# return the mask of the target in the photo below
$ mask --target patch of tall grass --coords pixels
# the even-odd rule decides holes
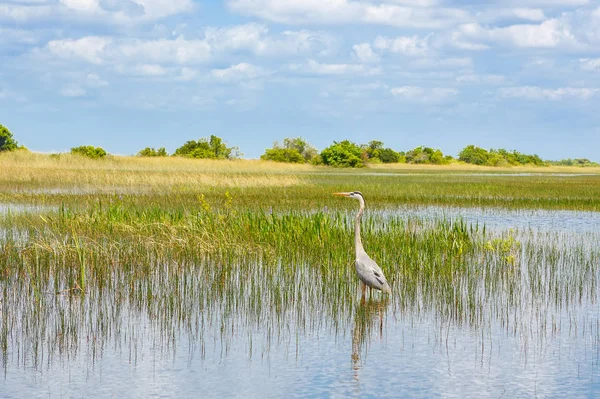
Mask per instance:
[[[182,329],[198,339],[199,348],[206,344],[205,336],[217,334],[225,350],[238,331],[258,331],[265,343],[289,338],[289,334],[326,328],[343,333],[355,317],[373,318],[359,310],[358,281],[353,265],[352,228],[354,213],[339,209],[312,211],[258,211],[235,207],[227,197],[219,209],[199,199],[194,206],[171,209],[138,206],[134,201],[99,202],[81,211],[64,207],[45,215],[9,215],[1,220],[6,232],[0,255],[0,285],[3,310],[0,319],[0,344],[5,358],[15,351],[35,356],[52,356],[75,349],[83,337],[95,354],[125,325],[134,330],[127,316],[146,317],[170,348]],[[588,249],[576,242],[561,247],[551,236],[541,244],[533,239],[522,243],[514,231],[495,235],[480,227],[467,224],[461,220],[405,218],[400,215],[368,214],[363,220],[363,239],[368,252],[382,267],[394,291],[388,307],[400,315],[435,313],[441,322],[481,329],[496,319],[516,334],[531,334],[528,313],[535,303],[540,322],[557,309],[569,308],[584,298],[595,298],[598,275],[599,248]],[[363,341],[369,326],[354,331]]]

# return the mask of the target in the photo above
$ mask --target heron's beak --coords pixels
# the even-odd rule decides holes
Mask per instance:
[[[348,197],[351,194],[347,192],[339,192],[337,193],[333,193],[333,195],[340,196]]]

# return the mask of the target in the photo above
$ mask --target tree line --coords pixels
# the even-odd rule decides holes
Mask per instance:
[[[388,164],[395,163],[441,165],[459,161],[469,164],[488,166],[547,166],[551,165],[564,166],[600,166],[598,163],[582,158],[554,161],[542,160],[537,154],[525,154],[515,150],[510,151],[503,149],[486,149],[473,145],[468,145],[461,150],[456,158],[450,155],[444,155],[441,150],[422,145],[407,151],[397,151],[384,145],[383,141],[373,140],[365,144],[357,144],[349,140],[335,141],[320,152],[300,136],[296,138],[285,138],[282,143],[276,142],[261,155],[261,160],[290,163],[305,163],[338,167],[362,167],[368,164],[384,163]],[[187,141],[170,156],[164,147],[157,148],[147,147],[135,154],[140,157],[162,157],[175,156],[200,159],[237,159],[243,157],[238,147],[229,147],[219,136],[211,135],[210,137]],[[24,146],[20,146],[6,126],[0,125],[0,151],[27,150]],[[71,148],[70,153],[95,159],[105,158],[109,154],[101,147],[87,145]]]

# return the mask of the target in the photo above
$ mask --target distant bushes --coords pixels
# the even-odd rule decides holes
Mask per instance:
[[[99,147],[95,147],[90,145],[87,146],[82,146],[71,148],[70,152],[72,154],[84,156],[93,159],[99,159],[107,157],[107,152],[103,148]]]
[[[450,156],[444,156],[441,150],[428,147],[420,146],[412,150],[408,151],[405,155],[405,159],[406,163],[415,164],[428,164],[441,165],[448,164],[454,159]]]
[[[548,164],[556,166],[570,166],[589,167],[600,166],[600,164],[596,162],[593,162],[588,159],[584,158],[579,158],[575,159],[565,159],[558,161],[547,161]]]
[[[367,164],[387,163],[385,164],[400,163],[426,165],[446,165],[457,161],[469,164],[485,166],[561,166],[600,167],[600,163],[585,158],[565,159],[557,161],[544,161],[536,154],[527,154],[514,150],[510,151],[503,149],[487,149],[472,145],[468,145],[459,152],[457,160],[449,155],[444,155],[441,150],[425,146],[419,146],[405,152],[386,147],[382,141],[372,140],[365,144],[358,144],[349,140],[335,141],[320,152],[300,136],[296,138],[285,138],[282,143],[274,142],[272,148],[267,148],[260,158],[269,161],[291,163],[307,163],[337,167],[362,167]],[[172,156],[201,159],[236,159],[242,156],[238,147],[229,147],[219,136],[211,135],[210,137],[187,141],[180,147],[176,149]],[[19,145],[8,128],[0,124],[0,152],[19,150],[29,151],[26,147]],[[94,159],[102,159],[109,155],[103,148],[88,145],[71,148],[70,153]],[[169,157],[166,147],[146,147],[135,154],[140,157]]]
[[[202,138],[197,141],[192,140],[187,142],[175,151],[174,156],[180,156],[189,158],[212,159],[233,159],[238,158],[242,155],[237,147],[229,147],[224,143],[222,139],[212,134],[209,139]]]
[[[164,147],[159,147],[157,151],[156,149],[150,147],[147,147],[142,150],[140,150],[137,154],[137,156],[144,157],[165,157],[169,155]]]
[[[318,154],[317,150],[301,138],[285,138],[283,143],[281,146],[278,142],[274,142],[273,147],[265,150],[265,152],[261,157],[262,160],[268,160],[277,162],[296,163],[312,163],[317,162]]]
[[[487,150],[473,145],[469,145],[462,150],[459,154],[459,160],[470,164],[490,166],[515,166],[528,165],[543,166],[547,164],[537,155],[524,154],[515,150],[511,152],[504,149],[493,149]]]
[[[326,165],[338,167],[360,167],[364,166],[363,149],[356,144],[348,140],[345,140],[340,142],[335,142],[330,146],[324,149],[320,154],[322,163]]]
[[[11,151],[15,150],[19,148],[17,141],[13,138],[13,134],[9,130],[8,128],[0,124],[0,152],[7,151]]]
[[[390,148],[384,148],[383,142],[376,140],[372,140],[366,145],[361,146],[363,150],[363,153],[369,161],[375,163],[379,162],[386,163],[396,163],[400,162],[404,159],[402,154],[399,153]]]

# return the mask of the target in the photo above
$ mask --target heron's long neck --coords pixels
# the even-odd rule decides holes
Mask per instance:
[[[362,215],[364,211],[364,202],[360,200],[360,208],[356,216],[355,221],[355,243],[356,255],[358,256],[359,252],[364,252],[364,250],[361,239],[360,227],[360,223]]]

